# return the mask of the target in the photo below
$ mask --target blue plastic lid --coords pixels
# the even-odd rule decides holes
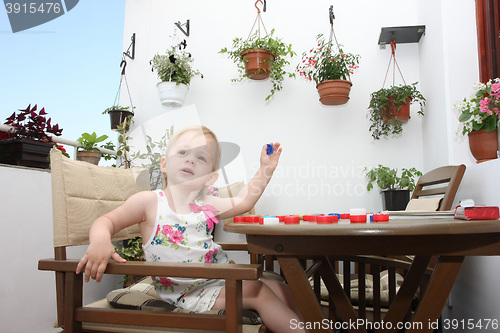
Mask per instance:
[[[271,144],[267,144],[267,155],[268,155],[272,154],[274,149],[272,145]]]

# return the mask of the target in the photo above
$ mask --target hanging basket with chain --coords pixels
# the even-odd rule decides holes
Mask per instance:
[[[246,40],[236,37],[233,41],[232,49],[223,48],[219,53],[227,53],[229,58],[233,60],[238,65],[239,77],[232,80],[236,82],[248,78],[254,80],[263,80],[270,78],[273,84],[270,95],[267,96],[266,101],[277,91],[282,89],[282,82],[285,76],[293,77],[295,73],[289,73],[283,68],[290,63],[286,58],[287,56],[292,57],[295,55],[291,45],[286,45],[278,38],[274,37],[274,29],[268,34],[261,16],[261,10],[257,5],[259,2],[264,5],[265,12],[265,1],[258,0],[254,3],[257,10],[257,16]]]
[[[341,105],[348,102],[350,91],[352,84],[350,76],[358,67],[360,56],[353,54],[344,52],[342,46],[338,43],[333,26],[333,7],[331,6],[329,11],[330,15],[330,36],[327,41],[322,34],[317,36],[317,45],[308,52],[304,52],[302,60],[297,67],[299,75],[311,81],[316,82],[316,87],[320,96],[319,101],[325,105]]]

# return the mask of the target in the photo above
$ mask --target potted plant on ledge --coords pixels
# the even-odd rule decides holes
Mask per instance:
[[[462,125],[461,134],[468,136],[470,150],[475,159],[479,163],[497,158],[498,144],[498,130],[500,115],[500,78],[493,80],[489,80],[486,84],[479,82],[474,84],[476,92],[474,96],[470,98],[464,98],[463,103],[455,104],[455,108],[460,112],[459,120]]]
[[[94,131],[92,134],[87,133],[83,133],[80,138],[77,139],[81,146],[79,147],[77,153],[77,160],[88,162],[93,164],[98,165],[99,161],[101,157],[101,152],[97,146],[97,143],[101,142],[107,139],[108,137],[107,135],[103,135],[98,137]]]
[[[407,169],[403,168],[399,177],[397,169],[392,169],[386,166],[378,165],[379,166],[369,170],[365,167],[365,176],[368,178],[367,191],[373,190],[375,182],[383,194],[384,210],[394,211],[397,210],[405,210],[410,198],[410,192],[414,190],[416,178],[422,176],[423,173],[414,168]]]
[[[56,124],[52,125],[51,118],[46,117],[47,113],[44,108],[37,112],[37,105],[31,107],[31,103],[25,110],[19,110],[19,113],[14,112],[11,116],[7,118],[4,124],[13,127],[14,131],[4,132],[0,132],[0,163],[46,169],[49,165],[48,157],[50,150],[54,144],[51,134],[56,136],[60,136],[63,130]]]
[[[197,75],[202,75],[199,71],[192,68],[191,63],[194,61],[191,54],[182,49],[182,46],[187,44],[184,43],[179,46],[174,46],[163,55],[157,54],[154,56],[151,62],[152,68],[157,74],[161,82],[157,84],[158,91],[162,105],[167,106],[182,106],[185,100],[189,87],[192,78]]]
[[[424,113],[425,99],[416,86],[416,82],[410,85],[406,85],[392,86],[388,88],[384,88],[372,93],[369,106],[369,116],[371,123],[370,130],[374,139],[380,139],[381,136],[400,134],[403,130],[402,125],[407,122],[410,117],[410,104],[419,103],[419,110],[416,112],[423,117]]]
[[[358,67],[360,56],[344,52],[340,45],[337,51],[331,40],[325,41],[324,36],[320,33],[317,37],[317,46],[313,48],[308,52],[304,52],[302,60],[297,67],[299,74],[307,79],[316,83],[316,87],[320,96],[320,102],[325,105],[341,105],[347,103],[352,84],[350,80],[350,76]]]
[[[273,85],[271,92],[265,99],[267,101],[273,96],[275,92],[282,89],[282,83],[285,76],[294,77],[295,73],[290,73],[285,70],[285,66],[290,64],[286,57],[292,57],[296,54],[292,49],[292,44],[286,45],[281,39],[274,36],[274,28],[268,36],[260,37],[258,30],[246,40],[239,38],[234,38],[231,50],[224,48],[219,51],[219,53],[226,53],[230,59],[234,61],[238,68],[239,76],[231,81],[238,82],[246,78],[254,80],[262,80],[270,77]]]

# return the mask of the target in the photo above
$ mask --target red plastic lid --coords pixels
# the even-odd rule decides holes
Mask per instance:
[[[338,222],[338,217],[335,215],[331,215],[327,216],[317,216],[316,218],[316,222],[319,224],[327,224],[334,223]]]
[[[245,217],[241,216],[236,216],[233,218],[233,222],[236,223],[244,223],[245,221]]]
[[[303,215],[303,220],[306,221],[312,222],[316,222],[317,215]]]
[[[374,214],[373,217],[373,221],[376,222],[388,222],[389,220],[389,214]]]
[[[245,216],[244,218],[244,222],[251,223],[259,223],[259,217],[257,216]]]
[[[340,218],[343,219],[349,219],[350,218],[350,214],[341,214]]]
[[[365,215],[350,215],[350,219],[351,223],[366,223],[367,219],[367,216]]]
[[[285,220],[285,216],[277,216],[276,215],[277,219],[278,217],[280,222],[284,222]]]
[[[300,222],[300,217],[298,216],[284,216],[284,223],[287,224],[299,224]]]

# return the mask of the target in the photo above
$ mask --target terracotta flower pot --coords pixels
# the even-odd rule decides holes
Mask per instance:
[[[241,54],[242,59],[246,57],[246,74],[250,79],[255,80],[262,80],[268,78],[270,75],[270,69],[275,57],[270,51],[257,49],[247,50]]]
[[[382,113],[384,123],[388,124],[405,123],[410,119],[410,110],[411,98],[407,98],[405,102],[401,106],[400,110],[397,110],[397,106],[390,102],[389,101],[387,109],[383,110]]]
[[[319,83],[316,87],[320,96],[320,102],[325,105],[341,105],[346,103],[349,99],[350,90],[352,85],[351,81],[345,80],[327,80]]]
[[[487,132],[484,130],[474,131],[468,134],[470,151],[474,157],[477,161],[479,163],[497,158],[498,142],[498,129],[491,132]]]
[[[91,151],[78,151],[77,154],[77,160],[86,162],[91,163],[97,166],[101,158],[101,152],[93,150]]]

